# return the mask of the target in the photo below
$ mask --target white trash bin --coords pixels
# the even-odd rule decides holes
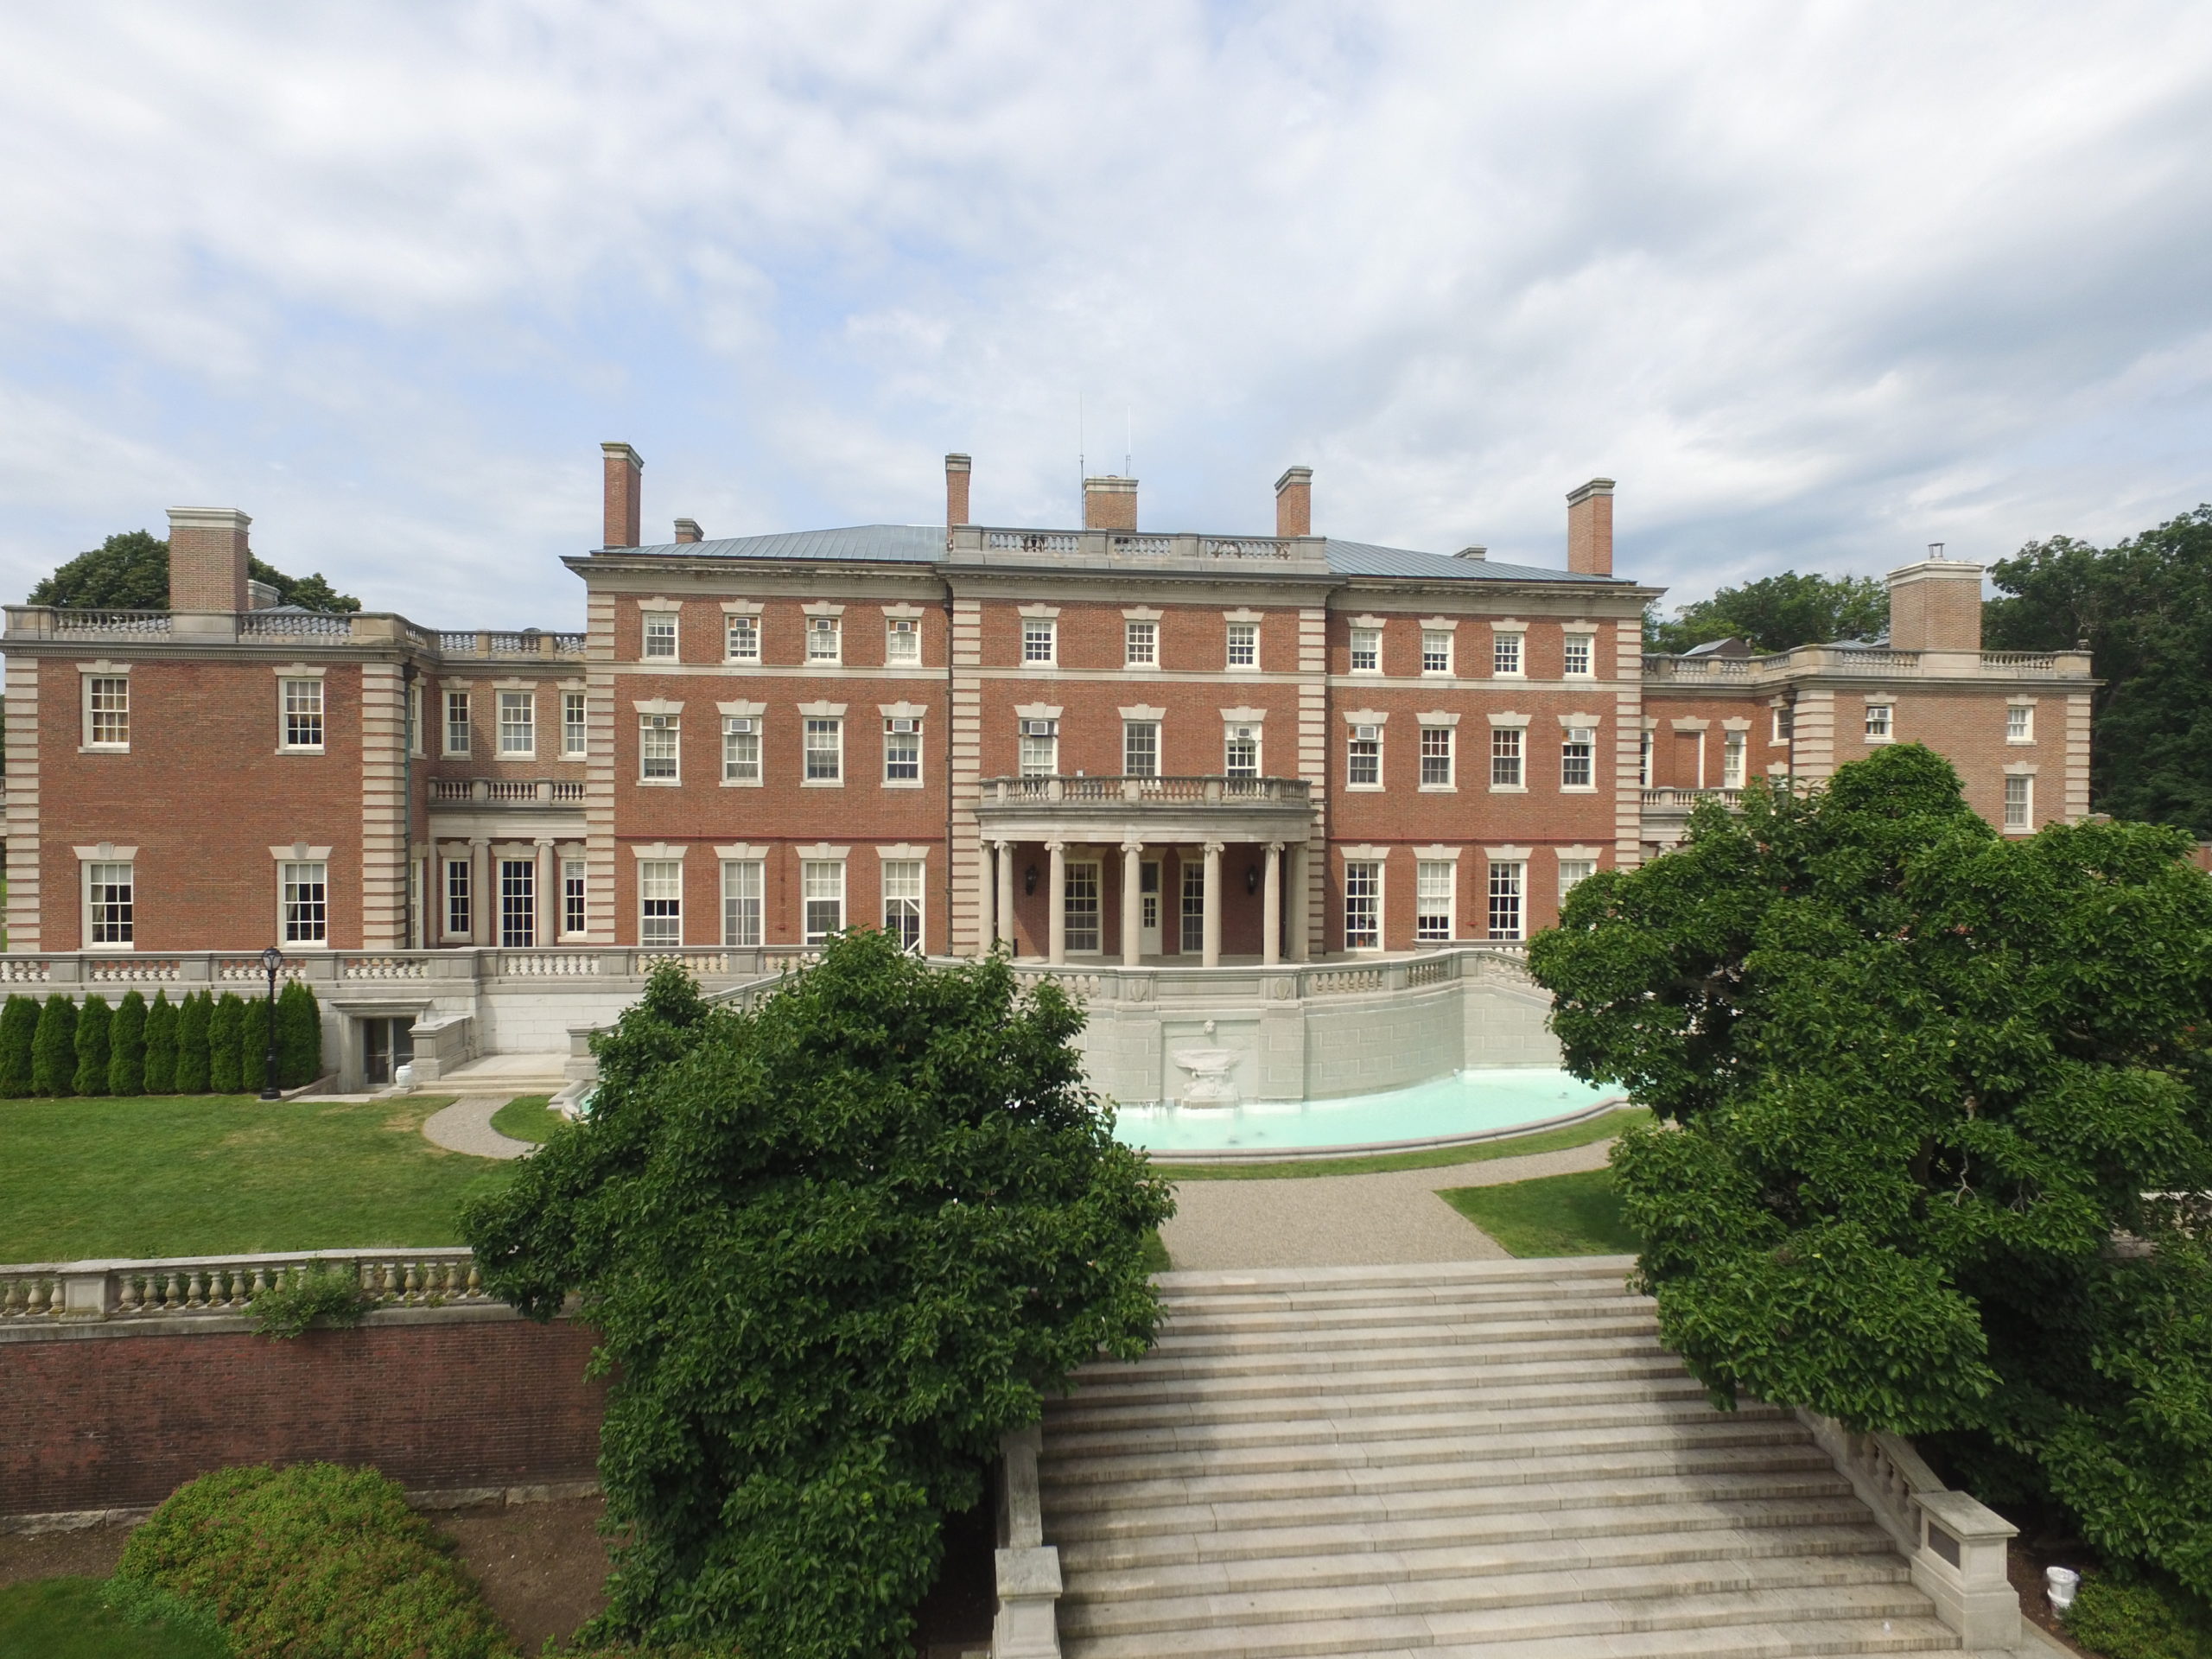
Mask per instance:
[[[2048,1599],[2054,1611],[2063,1614],[2069,1608],[2075,1597],[2080,1583],[2080,1574],[2073,1569],[2055,1566],[2047,1568],[2045,1573]]]

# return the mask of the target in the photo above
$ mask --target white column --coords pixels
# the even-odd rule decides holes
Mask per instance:
[[[1280,944],[1282,922],[1281,885],[1283,843],[1271,842],[1267,845],[1263,893],[1263,965],[1274,967],[1281,960]]]
[[[996,912],[999,940],[1005,946],[1009,957],[1014,954],[1015,943],[1014,891],[1014,843],[1002,841],[995,843],[997,868],[997,898]]]
[[[472,904],[470,943],[480,946],[489,943],[493,936],[493,912],[497,900],[492,874],[493,865],[487,840],[479,837],[470,842]]]
[[[1203,967],[1214,968],[1220,966],[1222,928],[1222,855],[1225,844],[1211,841],[1205,843],[1203,905]]]
[[[1141,966],[1141,886],[1142,842],[1133,839],[1120,843],[1122,853],[1121,919],[1122,964],[1128,969]]]
[[[542,948],[556,943],[559,931],[559,866],[554,844],[550,837],[537,840],[534,885],[533,945]]]
[[[1049,889],[1048,946],[1047,959],[1052,965],[1060,965],[1065,961],[1065,855],[1064,843],[1057,840],[1047,842],[1050,868]]]
[[[979,842],[978,918],[976,940],[976,954],[979,958],[990,954],[996,932],[996,924],[994,912],[997,886],[993,843],[985,838]]]
[[[1306,845],[1294,842],[1287,846],[1290,917],[1289,959],[1295,963],[1310,960],[1310,942],[1311,911]]]

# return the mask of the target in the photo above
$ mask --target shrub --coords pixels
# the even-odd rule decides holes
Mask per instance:
[[[0,1097],[24,1097],[33,1093],[33,1053],[40,1014],[36,1001],[21,994],[12,994],[0,1007]]]
[[[80,1096],[105,1096],[107,1085],[111,1011],[105,998],[94,993],[87,995],[79,1009],[73,1039],[77,1064],[73,1080],[73,1093]]]
[[[277,1016],[280,1084],[286,1088],[298,1088],[315,1082],[322,1075],[321,1014],[317,1000],[312,989],[302,981],[289,981],[278,998]]]
[[[248,1311],[259,1333],[275,1338],[296,1338],[319,1321],[329,1326],[349,1327],[359,1324],[371,1306],[362,1293],[357,1271],[327,1266],[318,1261],[310,1262],[306,1270],[284,1275],[250,1303]]]
[[[34,1040],[33,1058],[33,1093],[40,1096],[67,1096],[73,1093],[73,1079],[76,1069],[75,1035],[77,1011],[73,1000],[57,994],[49,996],[41,1013]]]
[[[175,1091],[177,1065],[177,1007],[168,1001],[165,989],[157,989],[156,996],[147,1009],[143,1037],[144,1046],[143,1079],[144,1091],[149,1094],[167,1094]],[[4,1033],[4,1014],[0,1014],[0,1033]]]
[[[274,1076],[270,1076],[269,1064],[273,1020],[270,1000],[264,996],[243,999],[238,1026],[238,1061],[240,1090],[257,1094],[268,1081],[281,1082],[281,1052]]]
[[[210,1063],[209,1026],[211,1016],[211,994],[206,991],[186,995],[179,1008],[176,1027],[176,1055],[172,1087],[179,1094],[200,1094],[208,1091]]]
[[[147,1007],[141,993],[134,988],[120,1000],[110,1024],[106,1093],[117,1096],[135,1096],[144,1092],[144,1033]]]
[[[207,1023],[207,1091],[220,1095],[238,1093],[242,1085],[239,1061],[239,1029],[245,1006],[235,993],[226,992],[213,1002]]]
[[[2064,1623],[2068,1634],[2078,1643],[2112,1659],[2212,1659],[2212,1618],[2176,1588],[2145,1579],[2101,1573],[2085,1576]]]
[[[425,1520],[409,1510],[399,1486],[374,1471],[315,1463],[278,1471],[264,1466],[229,1468],[180,1487],[128,1540],[116,1577],[152,1586],[212,1611],[226,1628],[240,1659],[509,1659],[515,1652],[474,1587]]]

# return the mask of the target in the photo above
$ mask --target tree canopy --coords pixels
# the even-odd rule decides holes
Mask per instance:
[[[1006,960],[934,969],[866,931],[835,939],[817,963],[749,1013],[709,1007],[671,966],[595,1045],[601,1077],[588,1120],[556,1134],[505,1192],[468,1207],[462,1223],[493,1293],[548,1319],[573,1290],[614,1379],[600,1463],[610,1520],[625,1529],[601,1637],[730,1643],[754,1657],[899,1654],[940,1557],[939,1515],[973,1506],[1002,1433],[1037,1420],[1046,1393],[1100,1351],[1133,1359],[1147,1348],[1160,1311],[1141,1259],[1145,1236],[1171,1212],[1170,1190],[1112,1138],[1110,1117],[1085,1090],[1071,1041],[1082,1017],[1052,984],[1019,998]]]
[[[2017,556],[1994,564],[1991,575],[2000,594],[1985,607],[1985,645],[1991,650],[2068,651],[2086,641],[2101,684],[2094,694],[2091,800],[2101,812],[2185,827],[2200,837],[2212,837],[2212,504],[2103,550],[2064,536],[2027,544]]]
[[[1801,645],[1871,638],[1887,629],[1887,587],[1878,578],[1808,575],[1786,571],[1736,587],[1720,588],[1710,598],[1677,609],[1671,619],[1659,619],[1656,606],[1647,619],[1647,642],[1654,651],[1678,652],[1710,641],[1740,636],[1762,652],[1779,652]]]
[[[168,606],[168,547],[167,542],[141,530],[109,536],[100,547],[72,558],[39,582],[28,596],[29,604],[75,608],[165,610]],[[356,613],[362,607],[358,597],[336,593],[319,571],[303,578],[294,578],[250,556],[249,576],[276,589],[280,602],[325,613]]]
[[[1531,943],[1531,970],[1554,995],[1554,1025],[1576,1075],[1621,1082],[1664,1121],[1622,1137],[1612,1162],[1665,1337],[1717,1396],[1808,1406],[1861,1428],[1920,1434],[1987,1500],[2056,1505],[2111,1560],[2150,1564],[2212,1594],[2212,1262],[2196,1229],[2212,1191],[2212,1079],[2204,1037],[2212,991],[2212,882],[2185,862],[2186,836],[2156,826],[2098,822],[2005,838],[1969,810],[1948,763],[1916,745],[1840,768],[1826,791],[1793,800],[1754,787],[1739,817],[1703,807],[1683,848],[1633,872],[1602,874],[1576,887],[1556,928]]]

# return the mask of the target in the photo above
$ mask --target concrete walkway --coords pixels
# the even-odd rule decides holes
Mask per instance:
[[[537,1150],[535,1143],[512,1139],[493,1129],[491,1119],[516,1096],[503,1094],[464,1097],[433,1114],[423,1125],[423,1133],[432,1143],[444,1148],[476,1156],[505,1160],[521,1157]]]
[[[1609,1140],[1548,1153],[1428,1168],[1335,1177],[1185,1181],[1177,1185],[1178,1213],[1162,1230],[1163,1241],[1177,1269],[1391,1265],[1506,1257],[1506,1251],[1435,1194],[1441,1189],[1503,1184],[1605,1167],[1611,1143]]]

